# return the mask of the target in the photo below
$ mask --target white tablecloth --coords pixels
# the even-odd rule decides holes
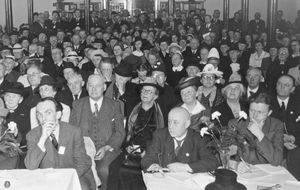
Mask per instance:
[[[10,190],[81,190],[79,179],[75,169],[45,169],[29,170],[24,169],[20,170],[0,170],[0,189],[4,189],[4,185],[5,181],[10,181]]]
[[[164,190],[168,189],[177,190],[204,190],[205,186],[210,183],[215,181],[215,178],[207,173],[190,174],[188,173],[165,173],[164,176],[159,173],[149,174],[151,173],[143,173],[143,177],[147,190]],[[262,165],[256,165],[251,167],[251,173],[246,173],[238,176],[238,181],[246,186],[248,190],[257,190],[257,186],[269,187],[277,184],[281,184],[283,190],[300,190],[300,184],[285,168],[281,167],[274,167],[268,164],[264,164]]]

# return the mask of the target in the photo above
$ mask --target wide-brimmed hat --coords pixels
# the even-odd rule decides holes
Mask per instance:
[[[119,75],[125,77],[131,77],[133,76],[132,71],[132,65],[128,63],[122,62],[116,67],[115,66],[114,72]]]
[[[23,48],[21,44],[16,43],[13,47],[13,51],[16,52],[22,52],[23,50]]]
[[[65,61],[67,61],[69,59],[79,59],[79,60],[83,57],[79,56],[78,55],[75,51],[71,51],[69,52],[68,52],[67,56],[62,59]]]
[[[202,77],[202,75],[207,74],[213,74],[217,77],[221,78],[223,74],[223,72],[219,71],[218,70],[218,69],[213,66],[215,65],[210,64],[206,64],[202,71],[202,72],[199,73],[198,76]]]
[[[176,43],[172,42],[174,43],[171,43],[169,47],[169,52],[171,48],[175,47],[179,49],[181,52],[182,47]]]
[[[152,77],[146,77],[146,79],[138,85],[139,90],[140,90],[145,86],[151,86],[156,88],[159,92],[160,93],[164,92],[163,91],[163,88],[159,85],[157,83],[156,79]]]
[[[186,68],[190,66],[193,66],[199,68],[201,70],[202,69],[200,64],[196,59],[192,59],[187,63]]]
[[[27,94],[24,87],[22,83],[18,82],[12,82],[14,83],[10,83],[4,91],[4,95],[6,93],[11,93],[18,94],[24,97]]]
[[[95,56],[108,57],[109,55],[101,49],[95,49],[97,50],[92,50],[90,56],[93,57]]]
[[[190,86],[195,86],[197,87],[201,85],[200,80],[200,78],[198,77],[190,77],[186,78],[180,81],[178,85],[174,88],[179,91],[186,88]]]
[[[63,66],[63,70],[69,68],[76,69],[76,68],[72,62],[64,62],[62,66]]]
[[[242,184],[237,182],[237,174],[233,171],[226,169],[217,169],[214,174],[216,177],[215,182],[208,184],[205,188],[205,190],[246,190],[247,188]]]

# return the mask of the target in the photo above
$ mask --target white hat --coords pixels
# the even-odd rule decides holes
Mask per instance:
[[[177,48],[181,51],[182,47],[176,43],[172,42],[174,43],[171,43],[169,47],[169,52],[172,47],[176,47]]]
[[[217,49],[215,48],[211,48],[211,49],[208,54],[208,59],[211,58],[215,58],[220,59],[219,53]]]
[[[98,49],[91,51],[91,56],[90,54],[91,57],[98,56],[104,57],[108,57],[108,54],[101,49]]]
[[[215,68],[212,64],[206,64],[204,68],[202,69],[204,70],[197,75],[201,77],[203,74],[213,74],[217,76],[218,77],[222,77],[223,73],[223,72],[217,70],[219,69]]]
[[[72,51],[68,52],[67,56],[63,58],[65,59],[62,60],[67,61],[67,59],[79,59],[79,60],[83,57],[78,56],[78,55],[75,51]]]
[[[17,43],[13,46],[13,51],[18,52],[23,51],[23,49],[22,45],[21,45]]]

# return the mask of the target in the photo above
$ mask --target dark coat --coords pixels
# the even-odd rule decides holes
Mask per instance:
[[[195,173],[200,172],[204,172],[211,171],[216,169],[218,165],[217,158],[208,151],[203,138],[201,138],[200,134],[193,131],[193,130],[189,129],[187,135],[177,156],[175,154],[174,145],[174,141],[169,132],[167,127],[162,129],[157,129],[153,136],[153,140],[150,146],[147,148],[146,153],[141,162],[142,168],[146,170],[150,166],[155,163],[163,167],[167,167],[167,165],[176,162],[187,163]]]
[[[71,108],[72,108],[72,105],[75,100],[74,99],[73,95],[70,90],[71,89],[67,88],[57,93],[56,98],[58,101],[67,105]],[[84,89],[86,88],[82,88],[82,91],[79,97],[78,98],[78,99],[88,96],[88,92]]]
[[[261,20],[255,21],[257,20],[251,20],[249,23],[248,30],[250,34],[261,34],[264,30],[265,32],[265,23],[264,21],[260,19]]]
[[[219,118],[222,125],[223,126],[227,126],[229,121],[232,119],[234,119],[234,116],[226,100],[224,100],[224,101],[212,110],[211,113],[215,113],[213,112],[217,111],[221,113],[221,116]],[[242,110],[248,114],[249,107],[248,103],[244,102],[245,101],[240,101],[241,112]]]
[[[85,22],[84,18],[80,18],[78,21],[76,18],[74,18],[70,21],[71,29],[71,30],[75,29],[78,25],[81,29],[85,29]]]
[[[300,101],[295,97],[297,96],[290,96],[290,98],[288,102],[288,105],[286,105],[286,109],[283,113],[282,109],[280,109],[281,105],[279,105],[277,98],[278,97],[274,97],[272,103],[272,112],[271,116],[280,120],[285,123],[286,129],[288,133],[289,134],[294,136],[296,140],[295,143],[296,145],[300,146],[300,120],[298,121],[296,121],[299,116],[300,118],[300,109],[299,104],[300,106]]]

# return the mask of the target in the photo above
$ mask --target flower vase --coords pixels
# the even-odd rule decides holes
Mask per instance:
[[[222,165],[222,168],[227,169],[229,169],[229,165],[230,155],[228,151],[229,150],[225,150],[223,149],[219,151],[220,161]]]

